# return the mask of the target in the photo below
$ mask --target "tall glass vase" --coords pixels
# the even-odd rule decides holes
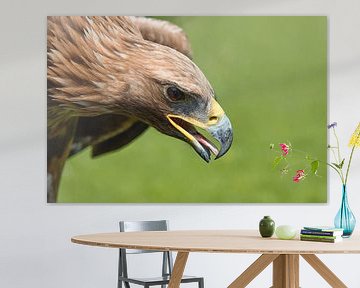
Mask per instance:
[[[350,208],[348,202],[347,192],[347,188],[346,185],[343,185],[342,190],[342,197],[341,206],[334,220],[335,227],[344,229],[343,233],[343,237],[350,237],[353,232],[355,227],[356,221],[355,217]]]

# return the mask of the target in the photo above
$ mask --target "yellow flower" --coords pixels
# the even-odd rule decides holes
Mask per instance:
[[[360,147],[360,121],[357,127],[351,137],[349,144],[349,146],[353,146]]]

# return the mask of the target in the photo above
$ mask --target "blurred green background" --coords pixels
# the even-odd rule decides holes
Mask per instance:
[[[216,91],[219,102],[232,122],[234,133],[234,141],[232,147],[224,157],[208,164],[203,161],[188,144],[161,134],[152,128],[122,150],[91,160],[89,149],[67,161],[63,174],[58,202],[149,202],[160,203],[183,202],[231,203],[267,203],[306,202],[319,203],[327,201],[326,168],[321,164],[317,177],[310,177],[298,184],[292,182],[293,171],[281,178],[279,169],[272,169],[272,162],[276,153],[269,150],[269,144],[274,143],[277,149],[279,143],[290,141],[294,147],[309,152],[315,157],[326,160],[327,80],[327,17],[160,17],[181,26],[189,37],[192,46],[194,61],[203,71]],[[302,169],[301,160],[293,159],[295,163],[294,169]]]

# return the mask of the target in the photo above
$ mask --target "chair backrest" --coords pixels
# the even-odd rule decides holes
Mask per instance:
[[[122,232],[126,232],[147,231],[167,231],[169,226],[167,220],[156,220],[154,221],[121,221],[119,222],[120,226],[120,231]]]
[[[121,221],[119,222],[120,228],[120,232],[129,232],[148,231],[167,231],[169,228],[168,221],[166,220],[157,220],[155,221]],[[131,249],[126,249],[126,254],[133,254],[148,253],[152,253],[161,252],[159,251],[143,250]]]

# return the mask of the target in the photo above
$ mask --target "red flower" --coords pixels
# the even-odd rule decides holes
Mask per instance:
[[[306,174],[305,176],[305,172],[302,168],[302,170],[298,170],[297,169],[296,174],[293,178],[293,181],[297,183],[301,180],[305,178]]]
[[[280,143],[279,146],[280,146],[282,151],[283,151],[283,156],[284,156],[288,155],[289,151],[289,147],[288,145],[284,143]]]

